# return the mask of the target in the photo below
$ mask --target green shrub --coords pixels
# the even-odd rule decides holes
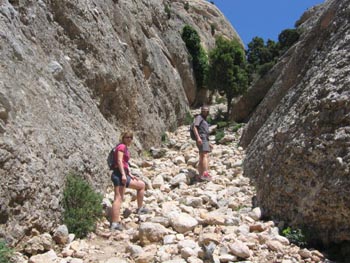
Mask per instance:
[[[185,118],[184,123],[185,125],[189,125],[193,122],[194,116],[189,112],[187,112]]]
[[[276,64],[274,63],[276,62],[272,61],[270,62],[269,62],[257,67],[258,74],[261,76],[263,76]]]
[[[225,121],[221,121],[217,122],[217,127],[220,129],[224,127],[228,126],[229,123]]]
[[[148,159],[152,158],[151,152],[147,150],[143,150],[145,151],[142,151],[142,157],[146,159]]]
[[[189,56],[190,61],[192,64],[194,75],[196,82],[196,87],[198,91],[206,86],[206,81],[209,63],[207,54],[204,48],[202,47],[200,37],[198,33],[194,28],[189,25],[185,25],[182,30],[181,36],[186,46]]]
[[[241,123],[235,123],[233,127],[232,128],[232,132],[236,132],[244,125]]]
[[[298,228],[294,229],[290,227],[286,227],[282,232],[282,235],[286,237],[290,242],[295,244],[299,246],[300,247],[305,247],[307,244],[307,240],[306,236],[301,229]]]
[[[163,133],[161,137],[161,141],[164,143],[166,143],[168,141],[168,137],[166,133]]]
[[[63,194],[63,204],[64,212],[63,217],[64,217],[63,221],[67,226],[70,232],[74,233],[78,238],[86,237],[87,234],[95,229],[96,223],[97,220],[102,217],[103,213],[102,202],[102,196],[94,191],[89,184],[80,177],[72,173],[67,176],[65,187]]]
[[[189,10],[189,6],[190,7],[188,2],[185,2],[184,4],[184,8],[187,12]]]
[[[213,119],[210,115],[206,117],[208,118],[205,120],[209,123],[208,124],[212,125],[215,124]]]
[[[212,24],[210,25],[211,29],[211,34],[214,35],[216,30],[216,25],[214,24]]]
[[[172,18],[171,17],[171,10],[169,6],[170,5],[165,5],[164,8],[164,10],[166,14],[168,19]]]
[[[220,143],[219,142],[224,136],[225,135],[223,130],[218,130],[215,135],[215,139],[216,143]]]
[[[13,253],[13,250],[9,248],[5,242],[1,240],[0,241],[0,263],[9,263],[10,261],[10,259]]]

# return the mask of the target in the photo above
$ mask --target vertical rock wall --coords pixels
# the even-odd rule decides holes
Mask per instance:
[[[350,0],[339,1],[331,0],[325,3],[321,14],[308,30],[302,40],[293,47],[290,59],[283,69],[266,96],[252,116],[242,138],[244,144],[248,145],[246,158],[244,162],[244,174],[255,179],[257,190],[257,199],[264,212],[265,216],[284,221],[291,225],[312,230],[313,238],[320,240],[325,244],[350,240],[350,179],[349,175],[350,163],[350,60],[350,26],[349,22]]]

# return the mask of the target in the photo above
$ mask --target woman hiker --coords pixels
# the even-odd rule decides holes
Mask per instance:
[[[120,143],[116,147],[114,152],[116,163],[111,176],[111,179],[114,185],[114,201],[112,207],[112,220],[110,226],[111,230],[123,230],[120,217],[120,210],[123,200],[126,187],[137,190],[137,214],[146,214],[150,211],[143,206],[143,202],[145,190],[145,183],[137,177],[132,175],[130,171],[128,162],[130,158],[130,154],[128,148],[131,144],[133,139],[133,132],[128,131],[121,134]]]

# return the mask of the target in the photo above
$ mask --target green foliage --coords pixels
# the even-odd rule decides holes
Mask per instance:
[[[216,113],[215,112],[215,117],[214,122],[217,123],[221,121],[224,121],[225,119],[225,113],[222,109],[218,109]]]
[[[145,151],[142,151],[142,154],[143,158],[148,159],[152,158],[151,152],[147,150],[143,150]]]
[[[231,104],[233,98],[244,93],[248,86],[248,82],[247,63],[244,48],[235,40],[229,40],[221,36],[216,39],[216,45],[209,55],[209,61],[208,82],[210,89],[217,91],[221,94],[225,94],[227,101],[227,113],[229,116]]]
[[[13,253],[13,250],[9,248],[5,242],[1,240],[0,241],[0,263],[9,263],[10,261],[10,259]]]
[[[184,4],[184,8],[187,12],[189,10],[189,6],[190,7],[188,2],[185,2]]]
[[[161,137],[161,141],[164,143],[166,143],[168,141],[168,137],[166,133],[163,133]]]
[[[253,74],[257,73],[261,76],[265,75],[268,71],[268,70],[272,68],[279,55],[279,44],[271,40],[267,40],[266,46],[263,39],[259,37],[254,37],[248,45],[247,54],[247,59],[249,66],[250,81],[254,80]]]
[[[212,23],[210,26],[211,26],[211,34],[214,35],[216,30],[216,25]]]
[[[206,53],[200,43],[200,39],[199,35],[195,29],[188,25],[185,25],[182,31],[182,38],[186,45],[188,51],[191,56],[194,74],[196,81],[197,89],[202,89],[205,85],[208,69],[208,58]]]
[[[266,63],[260,66],[259,66],[257,70],[259,75],[262,76],[264,76],[275,64],[275,62],[273,61]]]
[[[225,135],[224,130],[217,130],[216,134],[215,135],[215,139],[216,143],[220,143],[219,142],[224,136]]]
[[[285,29],[279,34],[277,43],[272,40],[268,39],[265,45],[263,38],[258,37],[254,37],[250,43],[248,43],[247,55],[249,78],[250,83],[256,78],[265,75],[274,65],[279,57],[297,41],[299,40],[300,34],[297,29]]]
[[[221,129],[222,128],[226,127],[230,124],[228,122],[224,121],[220,121],[218,122],[217,123],[217,128]]]
[[[213,118],[209,115],[209,117],[208,115],[206,120],[210,125],[214,124],[214,122]]]
[[[190,125],[193,121],[194,116],[189,112],[186,112],[186,114],[184,122],[185,125]]]
[[[285,29],[279,34],[278,38],[281,52],[283,53],[292,46],[295,42],[299,40],[300,35],[297,29]]]
[[[166,14],[168,19],[172,18],[171,17],[171,10],[169,5],[165,4],[164,6],[164,10]]]
[[[234,124],[231,130],[233,131],[231,132],[236,132],[244,125],[241,123],[234,123]]]
[[[89,184],[80,177],[75,174],[71,173],[67,177],[62,201],[64,210],[63,219],[64,224],[66,224],[70,232],[74,233],[78,238],[86,237],[87,234],[95,229],[96,221],[103,216],[102,201],[102,196],[94,191]]]
[[[282,235],[286,237],[290,242],[295,244],[299,246],[300,247],[305,247],[307,244],[307,240],[306,236],[301,229],[297,228],[298,229],[294,229],[290,227],[287,227],[282,231]]]

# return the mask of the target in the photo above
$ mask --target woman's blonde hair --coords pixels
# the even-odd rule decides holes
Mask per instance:
[[[122,132],[119,139],[121,143],[123,143],[123,139],[128,136],[129,138],[129,136],[133,138],[133,132],[129,131],[124,131],[126,132]]]

